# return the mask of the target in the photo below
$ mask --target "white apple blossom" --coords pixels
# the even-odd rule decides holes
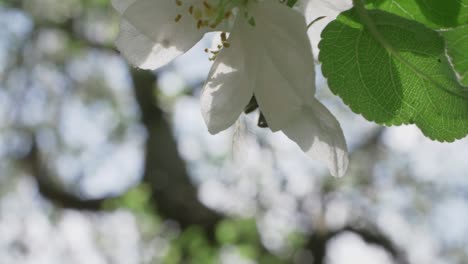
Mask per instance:
[[[341,176],[345,173],[348,163],[346,143],[338,121],[315,97],[315,84],[314,61],[310,44],[306,33],[307,28],[304,16],[279,0],[113,0],[113,4],[122,15],[121,31],[115,44],[128,60],[138,67],[145,69],[157,69],[188,50],[201,39],[207,31],[217,31],[230,32],[229,37],[223,32],[218,50],[212,51],[214,62],[202,92],[201,99],[202,113],[210,133],[215,134],[228,128],[234,124],[254,96],[261,112],[271,130],[275,132],[280,130],[299,145],[302,150],[314,158],[327,162],[332,175]]]

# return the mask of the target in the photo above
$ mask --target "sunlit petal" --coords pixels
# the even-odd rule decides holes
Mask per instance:
[[[329,111],[329,110],[315,99],[312,103],[302,108],[302,113],[288,123],[282,130],[287,136],[298,144],[300,148],[314,159],[320,160],[327,163],[330,171],[333,176],[342,177],[345,173],[348,166],[348,158],[346,142],[340,125],[336,119]]]
[[[123,14],[127,8],[137,0],[112,0],[112,6],[121,14]]]
[[[251,13],[255,21],[255,26],[245,23],[241,24],[243,41],[247,44],[248,53],[255,57],[250,59],[248,67],[250,72],[255,72],[255,81],[254,92],[260,107],[272,131],[280,130],[285,123],[300,112],[304,100],[312,99],[315,92],[315,79],[313,58],[309,41],[306,34],[306,25],[304,17],[297,11],[275,1],[265,1],[252,6]]]
[[[352,6],[352,0],[301,0],[299,5],[303,11],[306,18],[307,23],[310,23],[316,19],[323,17],[325,17],[315,22],[308,30],[308,34],[312,45],[314,56],[318,56],[319,53],[318,44],[321,38],[320,36],[323,29],[342,12],[351,8]]]
[[[218,55],[211,69],[203,90],[201,97],[201,108],[204,119],[210,133],[215,134],[230,127],[237,119],[247,105],[253,94],[253,77],[256,73],[249,71],[248,65],[249,55],[246,49],[246,43],[242,42],[240,28],[238,27],[232,33],[229,39],[229,47],[225,47]]]
[[[145,69],[156,69],[168,63],[178,56],[184,53],[200,40],[206,31],[202,29],[198,29],[193,17],[180,15],[180,7],[176,5],[176,2],[167,0],[163,1],[145,0],[141,0],[131,3],[124,0],[114,0],[114,5],[119,10],[123,10],[120,33],[115,43],[119,49],[130,62],[136,66]]]

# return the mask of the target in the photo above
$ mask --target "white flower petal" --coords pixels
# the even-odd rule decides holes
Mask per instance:
[[[137,0],[112,0],[112,6],[121,14],[123,14],[126,9]]]
[[[314,55],[317,57],[319,53],[318,45],[321,39],[320,35],[321,35],[322,30],[342,12],[351,8],[352,6],[352,0],[302,0],[301,6],[303,7],[304,13],[307,23],[309,23],[320,17],[324,16],[325,18],[315,22],[308,30],[308,34],[312,45]]]
[[[177,23],[176,18],[180,10],[175,1],[164,0],[160,1],[148,0],[138,0],[131,3],[124,0],[114,0],[113,5],[119,10],[123,10],[121,27],[119,35],[116,42],[118,48],[131,63],[138,67],[145,69],[156,69],[163,66],[188,50],[201,39],[206,30],[197,29],[196,21],[191,16],[183,15]]]
[[[248,43],[246,48],[253,57],[247,66],[251,72],[255,72],[255,80],[254,93],[261,109],[272,131],[280,130],[287,121],[298,114],[301,110],[303,102],[313,98],[315,91],[314,61],[309,41],[306,34],[306,27],[305,18],[298,12],[276,1],[265,1],[252,6],[252,14],[255,20],[255,26],[243,23],[243,42]]]
[[[340,177],[344,175],[347,169],[348,163],[347,147],[343,133],[339,123],[326,107],[321,104],[318,100],[314,99],[312,103],[302,108],[302,113],[285,126],[282,130],[289,138],[297,143],[301,149],[313,158],[327,163],[330,171],[332,175]]]
[[[223,48],[218,55],[211,69],[203,90],[201,97],[201,108],[204,119],[211,134],[215,134],[228,128],[234,123],[247,105],[253,95],[252,88],[252,76],[256,73],[249,71],[248,66],[249,55],[244,43],[242,42],[242,38],[238,37],[241,33],[238,26],[231,34],[229,40],[230,48]]]

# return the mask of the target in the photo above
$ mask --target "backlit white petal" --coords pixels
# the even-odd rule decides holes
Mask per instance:
[[[253,95],[252,89],[255,72],[249,71],[248,64],[249,59],[253,59],[249,55],[246,45],[239,36],[241,35],[240,27],[235,27],[229,38],[230,48],[223,48],[218,55],[211,69],[203,90],[201,97],[201,108],[204,119],[211,134],[215,134],[230,127],[237,119],[247,105]]]
[[[344,175],[348,166],[348,158],[346,142],[341,128],[335,117],[330,113],[328,109],[315,99],[308,105],[303,107],[302,113],[292,120],[282,130],[289,138],[297,143],[301,149],[313,158],[327,163],[330,171],[332,175],[340,177]]]
[[[265,1],[251,6],[251,13],[255,20],[255,26],[245,23],[243,25],[242,41],[248,44],[249,53],[254,57],[247,66],[250,72],[256,72],[254,91],[258,103],[272,131],[280,130],[285,123],[300,112],[304,101],[313,98],[315,91],[315,81],[313,57],[309,41],[306,34],[306,25],[304,17],[298,12],[276,1]]]
[[[121,14],[123,14],[126,9],[137,0],[112,0],[112,6]]]
[[[180,10],[175,1],[163,0],[165,1],[143,0],[139,0],[135,1],[128,6],[128,2],[124,0],[114,0],[114,4],[118,10],[123,10],[121,27],[119,35],[116,41],[117,47],[130,62],[136,66],[145,69],[156,69],[168,63],[178,56],[184,53],[200,40],[204,34],[206,30],[198,29],[196,23],[192,17],[188,16],[181,16],[180,19],[176,19]]]
[[[324,16],[325,18],[315,22],[308,30],[308,34],[312,45],[314,55],[317,57],[319,52],[318,45],[321,39],[320,35],[322,31],[326,26],[326,25],[332,21],[342,12],[351,8],[352,6],[352,0],[302,0],[301,4],[304,8],[304,14],[306,18],[307,23],[309,23],[320,17]]]

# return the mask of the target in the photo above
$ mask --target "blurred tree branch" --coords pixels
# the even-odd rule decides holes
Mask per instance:
[[[165,217],[175,220],[184,228],[194,225],[203,227],[210,238],[214,239],[216,224],[222,219],[221,215],[203,205],[197,197],[197,190],[191,183],[184,161],[180,156],[177,149],[177,144],[172,132],[169,122],[165,119],[163,111],[159,108],[153,95],[156,77],[153,73],[146,71],[132,70],[136,97],[142,111],[142,121],[148,131],[148,136],[145,150],[146,156],[143,181],[148,183],[152,190],[153,201],[158,213]],[[39,192],[47,199],[63,208],[97,211],[102,210],[102,206],[106,200],[114,197],[107,197],[100,199],[86,199],[75,194],[67,192],[51,180],[58,178],[45,165],[35,142],[34,141],[29,154],[22,159],[30,168],[31,174],[37,182]]]
[[[51,171],[47,168],[41,158],[41,156],[35,141],[33,141],[30,152],[21,160],[29,169],[30,176],[32,176],[36,181],[39,193],[45,198],[62,208],[82,210],[97,211],[101,210],[103,204],[107,198],[99,199],[86,199],[72,193],[67,192],[61,187],[54,183],[52,179],[57,178],[56,176],[52,175]]]
[[[187,172],[185,162],[179,155],[176,141],[173,135],[171,127],[169,123],[166,119],[162,110],[158,107],[154,92],[156,77],[153,73],[146,71],[134,69],[132,72],[134,83],[136,98],[140,106],[142,114],[142,121],[146,128],[148,133],[148,137],[146,147],[146,159],[143,178],[152,188],[153,199],[157,204],[157,210],[164,216],[175,220],[184,228],[194,225],[201,226],[206,230],[208,235],[214,238],[214,234],[216,225],[222,218],[219,214],[203,205],[199,200],[197,196],[197,190],[193,185]]]
[[[197,197],[197,189],[193,186],[187,173],[185,163],[178,153],[176,140],[173,136],[171,126],[164,116],[163,112],[158,106],[153,93],[155,87],[156,75],[147,71],[132,70],[131,74],[134,82],[135,94],[142,113],[142,121],[148,132],[148,137],[145,150],[146,156],[143,180],[151,186],[153,198],[158,213],[165,217],[175,220],[184,228],[194,225],[203,227],[208,235],[214,240],[215,225],[223,218],[219,214],[203,205]],[[43,166],[37,145],[33,144],[31,151],[24,161],[29,163],[41,194],[48,199],[64,208],[84,210],[101,210],[104,202],[108,198],[89,200],[83,198],[78,195],[66,192],[50,180],[56,178],[50,170]],[[99,44],[85,38],[75,30],[74,24],[75,18],[58,23],[49,21],[34,21],[34,31],[44,28],[52,28],[59,29],[67,33],[75,42],[87,47],[105,50],[115,50],[112,45]],[[22,1],[13,1],[11,6],[18,8],[22,6]]]
[[[362,238],[367,243],[372,244],[380,247],[387,251],[393,258],[396,263],[401,264],[407,264],[406,256],[404,254],[392,241],[377,228],[369,223],[363,227],[359,227],[351,225],[347,225],[339,229],[334,231],[316,232],[311,235],[306,246],[312,253],[314,257],[314,263],[321,264],[326,262],[325,256],[326,258],[327,245],[329,241],[338,236],[347,232],[350,232],[355,234]]]
[[[380,247],[387,251],[393,258],[396,263],[403,264],[409,263],[404,252],[377,227],[372,223],[363,219],[359,219],[360,221],[355,220],[336,230],[329,230],[322,224],[309,238],[306,247],[311,251],[314,258],[314,263],[319,264],[326,262],[327,246],[329,241],[344,233],[349,232],[356,234],[367,243],[375,245]],[[380,155],[378,150],[385,128],[379,127],[360,145],[353,151],[351,159],[354,158],[354,162],[360,164],[375,164]],[[352,176],[365,178],[361,183],[365,189],[373,178],[368,175],[372,175],[372,167],[366,166],[362,166],[359,170],[354,172]],[[331,191],[330,187],[322,187],[323,191],[322,198],[322,212],[325,212],[326,203],[324,197]],[[372,159],[376,162],[366,162],[361,159]],[[323,213],[319,223],[325,221]]]

